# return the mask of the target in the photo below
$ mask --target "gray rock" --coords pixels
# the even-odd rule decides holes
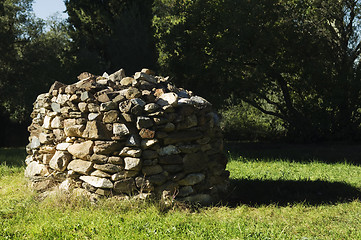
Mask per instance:
[[[39,148],[41,144],[38,138],[36,137],[32,137],[31,141],[30,146],[31,149],[35,149]]]
[[[205,179],[205,175],[201,173],[193,173],[195,174],[190,174],[188,175],[183,179],[179,181],[178,182],[179,185],[184,186],[191,186],[196,184],[199,183]]]
[[[127,113],[131,110],[132,106],[132,104],[130,100],[125,100],[127,101],[120,102],[119,105],[119,110],[123,113]]]
[[[111,195],[111,191],[108,189],[104,189],[98,188],[97,190],[96,188],[95,194],[97,194],[103,196],[109,197]]]
[[[138,136],[134,134],[130,135],[130,136],[126,142],[126,144],[125,145],[129,147],[140,147],[140,140],[139,136]]]
[[[88,119],[89,121],[98,120],[100,119],[102,115],[99,113],[89,113],[88,115]]]
[[[162,172],[163,170],[163,168],[159,165],[153,165],[151,166],[143,166],[142,171],[142,173],[146,176],[148,176],[158,174]]]
[[[141,156],[142,152],[142,150],[140,149],[135,149],[128,147],[124,147],[120,153],[119,156],[126,157],[132,157],[137,158]]]
[[[110,140],[110,139],[112,135],[112,131],[109,131],[104,124],[101,123],[97,121],[88,121],[85,129],[82,135],[83,138],[97,140]]]
[[[118,107],[116,103],[112,101],[108,101],[110,102],[101,103],[100,107],[100,111],[103,112],[112,110],[116,110]]]
[[[81,137],[85,128],[85,126],[83,125],[71,125],[73,126],[69,126],[64,128],[64,132],[67,137]]]
[[[78,102],[78,107],[81,112],[88,112],[88,104],[84,102],[80,102],[79,104]]]
[[[180,152],[180,151],[176,146],[172,145],[169,145],[165,147],[159,149],[159,155],[162,156],[168,155],[179,154]]]
[[[179,172],[183,170],[183,165],[177,164],[173,164],[175,165],[163,165],[163,170],[168,172],[171,173],[175,173]],[[179,158],[181,158],[180,155]]]
[[[124,162],[122,158],[114,156],[110,156],[108,159],[108,163],[119,165],[122,165],[123,167],[124,163]]]
[[[59,94],[56,99],[56,103],[60,103],[58,104],[63,105],[69,100],[70,96],[71,95],[65,94]]]
[[[124,179],[134,177],[138,175],[139,173],[139,171],[123,171],[116,173],[111,176],[111,180],[113,181],[117,181],[121,179]]]
[[[148,179],[146,179],[143,177],[136,177],[135,179],[136,185],[140,190],[140,192],[144,192],[144,191],[148,192],[149,191],[153,191],[154,189],[153,185],[151,183]]]
[[[151,183],[159,186],[160,185],[164,184],[167,180],[167,177],[163,174],[155,174],[157,175],[152,175],[147,177],[146,180],[147,178],[150,182]]]
[[[171,132],[175,130],[176,126],[172,123],[168,123],[161,129],[166,132]]]
[[[211,104],[205,99],[201,97],[197,96],[193,96],[189,99],[192,101],[192,105],[197,108],[200,109],[201,109],[211,106]]]
[[[95,154],[106,155],[110,154],[116,151],[118,151],[123,148],[123,143],[115,141],[94,141],[95,145],[93,149],[93,150]]]
[[[137,80],[144,80],[151,83],[157,83],[157,81],[155,77],[145,73],[141,72],[136,72],[134,76],[134,79]]]
[[[116,81],[119,81],[123,79],[124,77],[125,79],[125,73],[124,69],[121,69],[116,72],[110,75],[109,76],[109,80],[114,81],[112,82]]]
[[[142,99],[138,98],[133,98],[135,99],[131,99],[131,103],[134,105],[138,105],[142,107],[144,107],[146,105],[146,101],[145,103]]]
[[[141,142],[141,147],[144,149],[146,149],[158,143],[158,140],[156,139],[143,139]]]
[[[52,117],[51,117],[47,115],[47,116],[44,117],[44,119],[42,127],[45,129],[51,129],[51,125]]]
[[[93,164],[92,162],[81,160],[72,160],[68,165],[67,169],[83,174],[88,175],[88,174],[92,168]]]
[[[141,159],[139,158],[125,157],[124,160],[125,165],[124,169],[127,170],[133,171],[137,171],[141,170]]]
[[[52,134],[47,134],[43,132],[42,131],[39,135],[39,140],[41,144],[50,144],[54,138],[54,135]]]
[[[170,105],[171,106],[176,106],[178,101],[178,97],[176,93],[171,92],[169,93],[165,93],[161,95],[156,103],[162,107]]]
[[[74,156],[74,157],[87,160],[88,159],[90,159],[90,156],[93,152],[93,145],[94,145],[93,141],[87,141],[85,142],[74,144],[68,147],[68,152]]]
[[[129,99],[137,98],[141,97],[141,93],[137,88],[131,87],[129,88],[128,88],[125,94],[126,98]]]
[[[177,124],[177,129],[179,130],[186,129],[190,128],[195,127],[198,125],[197,116],[195,115],[192,115],[185,117],[185,120]]]
[[[128,178],[130,179],[123,179],[118,181],[114,183],[114,191],[120,193],[131,193],[137,190],[134,179],[132,178]]]
[[[122,137],[128,135],[130,132],[128,128],[125,124],[118,123],[114,123],[113,126],[113,133],[115,136],[119,136]]]
[[[183,162],[183,158],[179,155],[167,155],[159,157],[159,162],[160,164],[173,165],[182,164]]]
[[[126,77],[122,79],[121,78],[120,84],[123,86],[131,86],[132,84],[135,80],[135,79],[130,77]]]
[[[51,103],[51,107],[53,112],[57,112],[60,113],[61,109],[61,105],[58,103],[53,103],[55,102]]]
[[[205,153],[201,152],[196,152],[198,153],[194,153],[186,154],[183,159],[184,168],[185,172],[198,172],[206,168],[207,166],[208,161],[208,157]]]
[[[48,171],[45,165],[39,163],[35,161],[33,161],[29,163],[25,170],[25,177],[30,178],[30,179],[39,176],[43,176],[47,174],[48,172]]]
[[[64,151],[56,151],[54,155],[50,161],[49,164],[50,168],[55,169],[53,170],[61,171],[61,172],[65,170],[68,164],[72,157],[71,156],[68,152]]]
[[[99,105],[98,105],[94,103],[88,103],[88,108],[89,112],[94,113],[96,113],[100,111],[100,109]]]
[[[153,127],[153,122],[151,118],[147,117],[139,116],[141,117],[137,117],[137,120],[136,125],[138,129],[147,128],[151,127],[152,125]]]
[[[90,175],[92,176],[104,178],[110,178],[111,176],[111,175],[107,173],[100,170],[97,170],[93,171]]]
[[[201,147],[200,145],[193,144],[191,145],[179,145],[178,147],[182,153],[194,153],[200,151]]]
[[[190,186],[183,186],[185,187],[181,187],[179,190],[179,192],[177,196],[178,197],[185,197],[193,193],[194,191],[192,187]]]
[[[105,155],[93,154],[90,159],[90,161],[95,163],[102,164],[106,163],[108,160],[108,156]]]
[[[56,118],[55,116],[51,122],[51,128],[54,129],[63,128],[63,121],[61,117],[60,116],[56,116]]]
[[[144,107],[144,111],[148,113],[152,113],[156,112],[159,108],[160,106],[158,104],[152,103],[148,103],[150,104],[146,104]]]
[[[103,118],[103,122],[106,123],[114,123],[118,121],[119,121],[119,112],[116,110],[109,110],[111,111],[104,112]]]
[[[73,145],[70,143],[60,143],[56,145],[56,150],[62,151],[66,151],[70,145]]]
[[[106,164],[94,164],[94,166],[93,166],[95,169],[103,171],[109,173],[115,173],[120,171],[123,170],[123,167],[118,165],[113,164],[109,164],[110,163]]]
[[[211,204],[214,200],[209,194],[195,194],[197,195],[192,195],[179,200],[192,203],[198,203],[202,205],[207,205]]]
[[[80,100],[84,102],[85,101],[91,98],[92,95],[87,91],[83,92],[82,91],[80,98]]]
[[[165,137],[164,142],[164,144],[173,144],[183,142],[189,143],[190,142],[199,139],[203,137],[203,135],[201,132],[197,131],[193,131],[187,130],[189,131],[180,131],[172,133]]]
[[[113,188],[113,184],[109,179],[96,177],[94,176],[80,176],[79,178],[83,181],[93,186],[93,187],[100,188]]]
[[[151,150],[144,150],[142,153],[142,158],[145,159],[154,159],[158,157],[158,155],[157,151]]]

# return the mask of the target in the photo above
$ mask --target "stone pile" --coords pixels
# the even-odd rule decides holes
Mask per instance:
[[[78,76],[78,82],[70,85],[55,82],[47,93],[39,95],[35,102],[32,114],[32,123],[29,127],[30,137],[27,152],[25,176],[34,182],[44,182],[50,179],[60,186],[69,189],[84,189],[94,194],[108,196],[121,195],[170,197],[183,201],[206,203],[216,200],[226,189],[229,173],[225,170],[227,159],[223,151],[222,136],[217,115],[212,111],[210,103],[202,97],[196,96],[191,92],[174,86],[164,77],[156,76],[147,68],[131,77],[126,77],[122,69],[110,75],[96,76],[89,73],[83,73]]]

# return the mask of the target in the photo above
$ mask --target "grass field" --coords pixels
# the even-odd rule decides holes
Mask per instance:
[[[300,239],[304,240],[315,239],[361,239],[361,168],[357,160],[361,155],[358,151],[359,147],[341,146],[304,146],[228,144],[230,159],[228,169],[231,173],[231,185],[229,194],[222,203],[211,207],[188,207],[177,205],[166,208],[162,204],[153,202],[119,202],[112,200],[102,200],[94,204],[80,198],[56,196],[40,201],[36,193],[32,192],[23,176],[23,161],[25,154],[23,149],[0,149],[0,239]]]

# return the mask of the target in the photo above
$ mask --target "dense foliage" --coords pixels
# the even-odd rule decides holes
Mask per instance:
[[[2,121],[11,118],[19,122],[28,120],[31,104],[39,93],[46,91],[53,81],[71,82],[79,72],[86,71],[101,75],[104,70],[110,73],[122,67],[129,73],[147,67],[172,76],[177,85],[190,89],[213,102],[222,112],[229,132],[237,132],[230,129],[231,125],[241,131],[247,128],[249,133],[259,128],[264,132],[256,136],[275,136],[268,130],[286,129],[287,136],[297,141],[334,140],[356,139],[360,135],[361,113],[360,91],[361,87],[360,63],[361,45],[360,39],[361,1],[357,0],[262,0],[258,1],[238,0],[146,0],[64,0],[69,16],[66,22],[55,19],[47,21],[35,18],[31,9],[32,0],[5,0],[0,3],[0,93],[0,111]]]
[[[47,23],[40,19],[36,19],[31,11],[31,0],[5,0],[0,3],[0,9],[1,13],[0,22],[0,73],[1,77],[0,84],[0,109],[4,112],[10,113],[11,118],[18,121],[25,121],[30,113],[32,103],[38,94],[47,90],[52,82],[66,78],[66,68],[64,60],[65,56],[64,54],[69,43],[69,39],[65,30],[64,24],[55,18],[51,20]]]
[[[358,26],[360,18],[360,2],[347,0],[340,1],[298,0],[291,1],[273,0],[249,1],[237,0],[179,1],[159,0],[155,9],[154,25],[156,29],[157,44],[160,51],[160,63],[164,71],[176,76],[185,87],[191,86],[196,90],[219,101],[230,96],[247,102],[264,113],[277,117],[285,123],[289,135],[304,140],[314,140],[352,137],[359,133],[360,115],[360,69],[359,65],[360,47],[360,36]]]
[[[74,42],[72,51],[76,59],[78,64],[77,68],[81,71],[88,71],[93,73],[100,74],[105,70],[111,73],[121,68],[125,69],[129,72],[139,71],[142,67],[155,68],[156,60],[156,52],[153,39],[151,27],[152,15],[152,5],[153,1],[149,0],[145,1],[139,0],[66,0],[65,2],[69,16],[70,27],[69,32],[71,37]]]

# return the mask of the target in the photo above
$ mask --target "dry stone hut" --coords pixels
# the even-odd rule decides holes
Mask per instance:
[[[216,200],[226,189],[229,173],[225,169],[227,160],[223,150],[222,136],[217,115],[212,111],[210,103],[203,98],[195,95],[191,92],[174,86],[165,77],[155,76],[146,68],[131,77],[126,77],[122,69],[113,74],[100,76],[84,73],[78,76],[78,82],[68,85],[56,82],[52,85],[48,93],[37,96],[32,114],[32,123],[29,127],[30,136],[27,148],[26,168],[25,175],[33,182],[39,183],[47,181],[66,189],[84,189],[93,194],[108,196],[120,195],[139,196],[168,196],[183,201],[207,203]]]

